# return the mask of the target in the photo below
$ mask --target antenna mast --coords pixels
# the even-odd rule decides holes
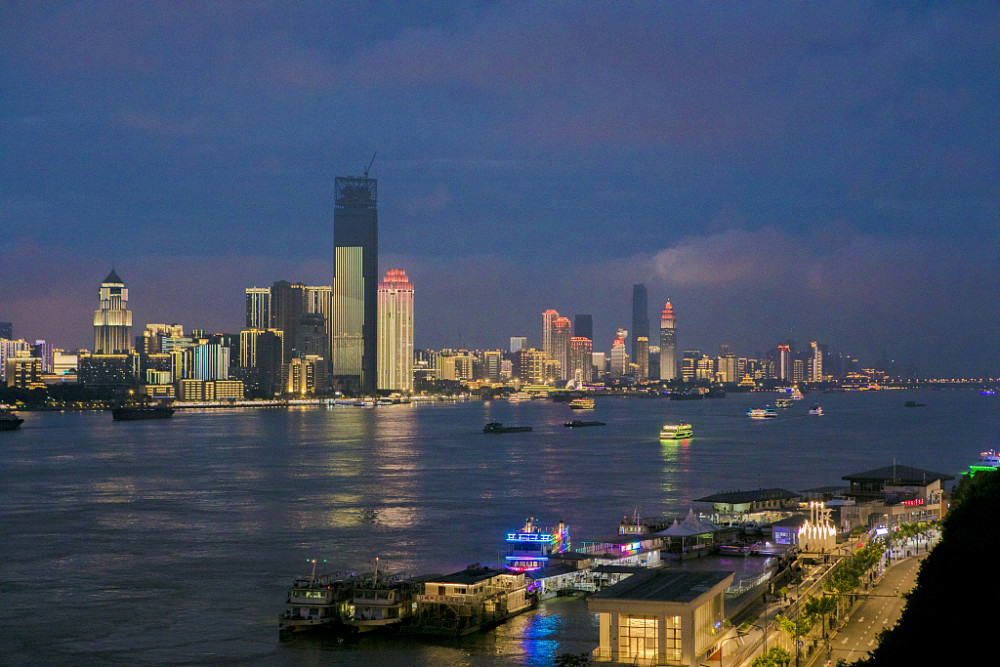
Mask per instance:
[[[368,175],[375,158],[376,154],[377,156],[377,151],[376,151],[371,159],[371,160],[366,168],[365,168],[363,173],[365,178],[368,178]]]

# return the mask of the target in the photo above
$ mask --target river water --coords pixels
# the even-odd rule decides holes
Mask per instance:
[[[546,526],[565,519],[574,541],[613,534],[624,514],[649,519],[684,515],[695,499],[717,492],[775,487],[797,490],[839,484],[843,475],[898,463],[957,476],[1000,436],[999,400],[973,392],[924,391],[811,394],[774,420],[750,421],[744,412],[773,400],[774,394],[743,394],[703,401],[598,398],[594,411],[579,412],[545,401],[410,404],[375,408],[183,410],[167,421],[118,423],[107,413],[26,413],[22,430],[0,435],[0,664],[371,665],[547,665],[560,653],[589,651],[597,645],[597,622],[580,600],[554,599],[490,632],[458,640],[366,638],[352,645],[321,637],[278,642],[277,621],[290,580],[310,572],[309,559],[325,560],[326,569],[369,569],[377,556],[382,569],[413,574],[453,572],[473,562],[495,565],[503,549],[503,535],[531,516]],[[661,445],[657,436],[661,424],[682,419],[692,422],[696,436],[685,444]],[[481,426],[492,417],[507,424],[534,426],[531,433],[484,435]],[[561,426],[572,417],[605,421],[605,427],[572,429]],[[819,402],[826,415],[807,416],[808,406]],[[924,401],[926,408],[903,408],[904,400]]]

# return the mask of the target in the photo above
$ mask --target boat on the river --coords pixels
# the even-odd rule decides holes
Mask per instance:
[[[484,425],[482,432],[496,434],[503,433],[526,432],[532,431],[532,427],[528,426],[505,426],[501,423],[495,420],[492,420]]]
[[[24,420],[16,415],[10,406],[0,405],[0,431],[6,431],[15,430],[20,427]]]
[[[287,595],[284,611],[279,615],[279,637],[284,638],[292,634],[308,631],[322,630],[349,633],[353,632],[349,623],[352,619],[351,606],[355,588],[361,584],[361,578],[357,576],[338,572],[316,575],[316,562],[314,559],[311,577],[295,579]]]
[[[904,407],[910,408],[915,407],[925,407],[926,404],[910,400],[904,402]]]
[[[127,421],[140,420],[163,419],[172,417],[174,413],[174,408],[168,404],[162,403],[140,402],[122,404],[112,408],[112,416],[114,421]]]
[[[663,425],[659,437],[661,441],[683,439],[689,438],[693,436],[693,427],[688,423],[679,423],[675,424],[667,424]]]
[[[821,405],[813,405],[808,411],[808,415],[816,415],[820,416],[824,414]]]
[[[564,423],[564,426],[572,428],[579,427],[602,426],[606,425],[606,422],[594,421],[587,421],[575,419]]]
[[[787,397],[783,397],[775,400],[775,404],[776,408],[791,408],[794,401],[794,399]]]
[[[348,623],[360,633],[396,631],[411,619],[415,605],[414,599],[415,595],[422,592],[422,583],[399,575],[379,574],[377,567],[374,577],[363,582],[354,588],[352,597],[353,615]]]
[[[523,527],[518,531],[507,533],[506,541],[510,546],[510,550],[505,559],[505,565],[507,569],[517,572],[528,572],[545,567],[548,563],[550,554],[566,552],[570,544],[568,526],[561,520],[555,530],[541,530],[533,518],[528,518]]]
[[[776,410],[772,408],[756,408],[747,412],[746,415],[752,419],[769,419],[778,417]]]
[[[969,475],[974,476],[976,472],[989,471],[994,471],[1000,469],[1000,453],[995,449],[992,448],[980,453],[980,462],[969,466]]]
[[[595,405],[595,402],[593,398],[579,397],[569,401],[569,407],[572,409],[593,409]]]

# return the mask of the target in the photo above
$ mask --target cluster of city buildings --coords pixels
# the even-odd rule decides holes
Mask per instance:
[[[333,277],[330,285],[313,286],[281,280],[268,287],[246,288],[246,326],[237,333],[209,333],[196,329],[187,333],[177,324],[150,324],[133,338],[132,312],[128,307],[128,288],[113,269],[101,284],[94,319],[94,349],[68,353],[40,340],[33,343],[13,337],[12,324],[0,322],[0,386],[31,388],[74,381],[89,387],[127,389],[158,398],[209,400],[326,394],[371,395],[459,385],[473,389],[483,385],[534,385],[578,387],[606,383],[631,385],[652,382],[701,382],[752,385],[768,380],[801,383],[856,377],[859,385],[877,381],[877,372],[860,369],[857,360],[831,354],[827,346],[816,342],[799,351],[790,340],[758,358],[736,357],[725,344],[715,356],[693,349],[678,349],[676,317],[670,300],[662,308],[657,335],[651,334],[647,290],[641,283],[633,286],[631,329],[618,328],[609,351],[596,350],[592,315],[578,313],[572,321],[551,308],[542,313],[541,345],[529,346],[527,336],[512,336],[508,350],[414,350],[414,286],[403,269],[390,269],[379,280],[377,182],[366,173],[360,177],[336,177],[335,188]]]

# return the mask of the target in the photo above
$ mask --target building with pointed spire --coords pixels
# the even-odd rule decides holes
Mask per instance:
[[[100,307],[94,313],[94,329],[95,335],[94,354],[128,354],[132,349],[132,312],[127,309],[128,291],[121,279],[113,269],[102,283],[100,289]]]
[[[668,300],[661,314],[660,327],[660,379],[665,381],[677,379],[677,362],[676,353],[677,347],[674,311],[671,304]]]

